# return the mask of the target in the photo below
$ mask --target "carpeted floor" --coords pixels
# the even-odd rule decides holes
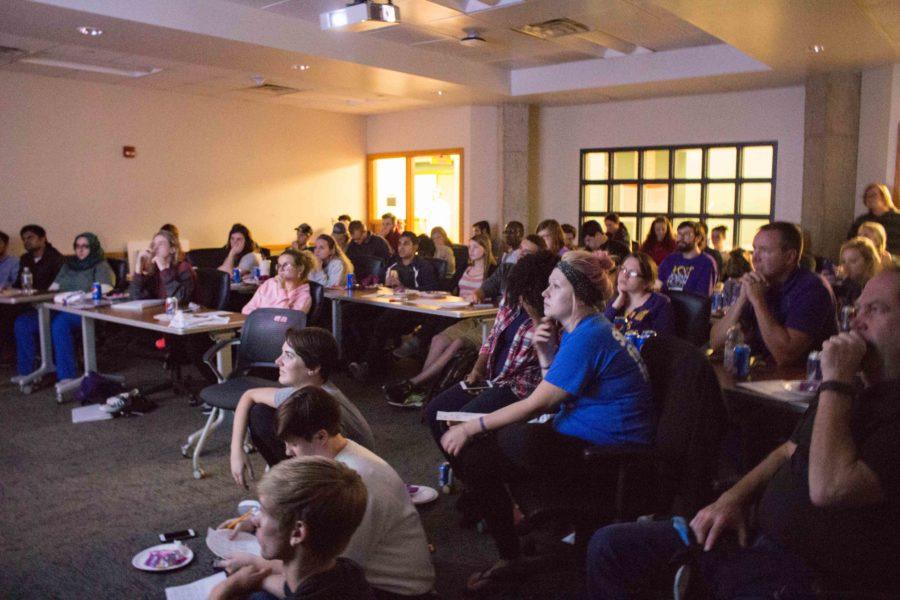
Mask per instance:
[[[203,541],[206,529],[233,515],[238,501],[253,496],[233,483],[228,470],[229,425],[213,435],[202,462],[209,476],[199,481],[192,479],[190,463],[178,450],[187,435],[202,425],[205,418],[182,397],[158,394],[159,409],[145,415],[77,425],[71,423],[72,403],[57,406],[52,388],[45,388],[25,397],[9,381],[13,371],[8,366],[0,370],[0,598],[164,598],[164,587],[183,584],[209,575],[212,556]],[[435,486],[441,457],[415,411],[395,410],[383,401],[377,383],[362,385],[339,373],[334,381],[355,402],[374,428],[378,452],[409,482]],[[444,496],[420,510],[426,531],[436,548],[437,590],[442,598],[460,598],[468,575],[490,565],[496,556],[490,537],[459,527],[454,496]],[[156,543],[159,532],[193,528],[199,536],[187,542],[196,555],[189,567],[167,574],[144,573],[129,566],[133,554]],[[572,568],[533,577],[498,598],[578,598],[581,577]],[[131,357],[99,355],[101,370],[125,374],[129,386],[152,383],[165,376],[158,362]],[[252,455],[257,474],[263,473],[263,463],[258,455]]]

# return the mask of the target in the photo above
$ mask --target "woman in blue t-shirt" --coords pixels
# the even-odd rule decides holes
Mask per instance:
[[[614,265],[609,257],[581,251],[568,252],[552,272],[543,295],[545,317],[534,333],[534,344],[545,379],[524,399],[472,421],[464,422],[449,429],[441,440],[443,448],[453,459],[454,468],[479,506],[500,552],[500,560],[487,570],[473,575],[467,584],[470,591],[479,591],[515,573],[520,550],[513,519],[513,506],[505,484],[515,478],[536,478],[565,482],[574,479],[584,448],[590,445],[651,444],[654,429],[653,409],[646,369],[637,350],[618,333],[600,312],[613,291],[608,271]],[[546,424],[529,424],[528,419],[556,410],[554,418]]]

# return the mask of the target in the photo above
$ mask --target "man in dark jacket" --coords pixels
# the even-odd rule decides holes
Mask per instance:
[[[33,288],[37,290],[47,290],[55,279],[64,262],[64,256],[46,240],[46,231],[40,225],[30,224],[21,228],[20,235],[26,251],[20,259],[20,269],[17,287],[21,287],[21,274],[27,267],[33,275]]]
[[[383,263],[386,265],[392,255],[392,251],[385,239],[368,231],[365,224],[358,220],[350,221],[349,230],[351,240],[348,245],[346,251],[347,256],[353,264],[356,272],[360,274],[361,270],[358,265],[360,260],[367,256],[374,256],[382,259]]]

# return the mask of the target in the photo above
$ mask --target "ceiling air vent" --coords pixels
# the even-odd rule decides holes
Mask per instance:
[[[571,35],[589,32],[589,28],[583,24],[567,18],[550,19],[543,22],[525,25],[519,28],[513,28],[514,31],[542,39],[551,39]]]
[[[294,88],[270,83],[264,83],[244,88],[239,91],[243,91],[268,96],[280,96],[298,93],[302,90]]]

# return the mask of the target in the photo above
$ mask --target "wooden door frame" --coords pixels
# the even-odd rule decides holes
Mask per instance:
[[[419,156],[457,154],[459,155],[459,183],[458,188],[459,202],[458,213],[460,238],[465,240],[464,217],[464,148],[452,148],[448,149],[441,149],[391,152],[367,154],[367,213],[366,218],[367,226],[371,226],[381,216],[376,214],[374,191],[374,161],[379,159],[392,158],[406,158],[406,224],[411,223],[415,220],[413,175],[412,170],[412,158]]]

